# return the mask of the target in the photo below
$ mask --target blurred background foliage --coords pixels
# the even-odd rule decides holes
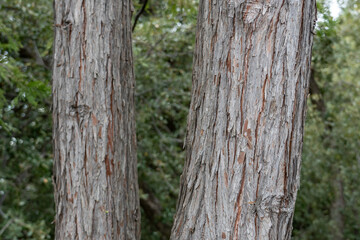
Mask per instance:
[[[329,2],[325,0],[318,1],[318,22],[314,40],[312,74],[310,81],[310,93],[304,143],[301,183],[294,220],[293,239],[360,239],[360,93],[360,37],[360,0],[341,1],[342,11],[338,18],[334,20],[329,11]],[[54,209],[52,188],[51,103],[51,70],[53,31],[52,0],[0,0],[0,239],[53,239],[53,223]],[[137,87],[136,95],[139,181],[142,212],[142,240],[168,239],[178,193],[179,179],[184,161],[183,142],[185,134],[187,113],[190,99],[192,56],[194,45],[198,4],[196,0],[136,0],[134,18],[138,18],[133,34],[133,41]]]

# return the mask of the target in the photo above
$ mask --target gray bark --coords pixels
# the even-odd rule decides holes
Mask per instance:
[[[132,4],[130,0],[54,0],[55,28],[53,78],[53,132],[54,154],[54,183],[56,208],[55,231],[56,239],[140,239],[140,214],[138,193],[135,126],[134,113],[134,82],[131,27]]]
[[[290,239],[296,197],[299,184],[301,155],[311,57],[311,51],[316,10],[315,0],[275,0],[261,1],[239,0],[200,0],[197,33],[193,72],[193,86],[186,141],[187,156],[181,180],[180,193],[171,239]]]

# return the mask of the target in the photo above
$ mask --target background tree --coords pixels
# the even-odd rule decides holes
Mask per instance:
[[[311,57],[312,33],[316,19],[316,10],[315,1],[306,1],[287,3],[280,1],[265,3],[226,1],[200,1],[193,71],[193,85],[186,140],[187,155],[183,174],[181,178],[180,193],[171,239],[290,239],[296,197],[299,184],[301,155]]]
[[[140,211],[138,195],[134,105],[134,80],[131,30],[131,16],[132,6],[131,1],[90,1],[54,0],[55,18],[55,29],[53,75],[53,125],[55,206],[56,204],[55,239],[140,239]]]

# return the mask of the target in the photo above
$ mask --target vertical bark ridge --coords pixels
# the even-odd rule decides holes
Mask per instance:
[[[312,38],[311,32],[315,18],[315,0],[294,1],[276,0],[261,1],[233,0],[200,0],[193,73],[193,86],[186,141],[186,162],[181,179],[180,194],[171,239],[289,239],[291,235],[291,228],[296,196],[299,183],[299,176],[303,131],[311,54]]]
[[[55,16],[54,62],[53,73],[53,132],[54,154],[54,180],[56,211],[56,239],[140,239],[140,215],[137,180],[136,145],[134,109],[134,80],[131,37],[131,22],[132,6],[130,0],[121,1],[107,0],[84,0],[80,1],[70,0],[54,0]]]

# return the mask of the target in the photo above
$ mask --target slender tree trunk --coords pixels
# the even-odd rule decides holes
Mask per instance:
[[[132,6],[130,0],[55,0],[55,29],[53,79],[53,124],[55,195],[56,209],[56,239],[140,239],[140,215],[137,178],[136,143],[134,113],[134,80],[131,35],[131,22]]]
[[[238,0],[200,0],[196,47],[194,59],[192,100],[189,115],[186,141],[187,157],[181,180],[180,194],[171,239],[290,239],[296,196],[299,185],[301,154],[311,58],[311,50],[316,9],[315,0],[276,0],[260,1]]]
[[[346,239],[344,237],[345,221],[343,212],[346,207],[345,201],[344,190],[344,184],[341,175],[340,169],[337,169],[333,177],[334,177],[333,185],[335,190],[335,197],[331,210],[331,217],[334,224],[332,231],[333,238],[337,240],[342,240]]]

